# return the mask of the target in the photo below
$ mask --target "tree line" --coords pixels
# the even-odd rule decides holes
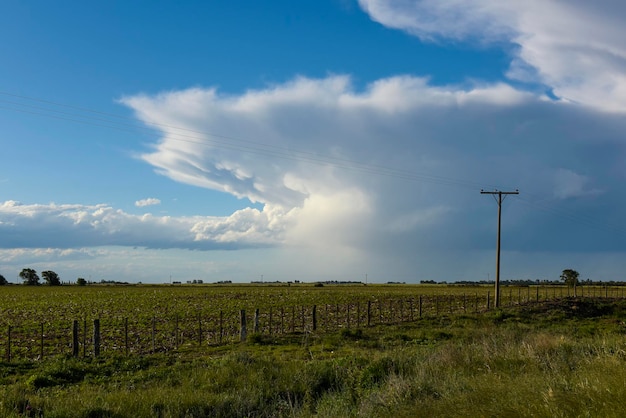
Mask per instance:
[[[31,268],[25,268],[19,273],[19,277],[23,280],[24,285],[36,286],[41,284],[39,275],[38,275],[37,271]],[[41,277],[45,282],[45,284],[52,286],[60,286],[62,283],[59,275],[55,272],[50,270],[46,270],[41,273]],[[9,284],[8,280],[0,274],[0,285],[5,285]],[[86,284],[86,282],[82,283],[80,282],[85,280],[80,278],[77,281],[77,285]]]

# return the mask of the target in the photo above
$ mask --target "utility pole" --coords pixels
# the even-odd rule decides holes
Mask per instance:
[[[481,190],[481,194],[489,194],[494,196],[498,205],[498,219],[497,238],[496,261],[496,270],[495,287],[494,304],[497,309],[500,305],[500,286],[499,282],[500,276],[500,252],[501,230],[501,213],[502,203],[504,199],[507,195],[516,195],[520,192],[516,189],[515,191],[507,192],[496,190],[491,192],[487,191]]]

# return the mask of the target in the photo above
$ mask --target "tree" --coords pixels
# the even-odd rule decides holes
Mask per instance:
[[[0,275],[0,285],[7,285],[8,283],[8,282],[4,276]]]
[[[19,277],[23,280],[25,285],[38,285],[39,283],[39,277],[34,269],[29,268],[25,268],[19,273]]]
[[[48,285],[53,286],[57,286],[61,285],[60,279],[58,275],[58,274],[53,271],[43,271],[42,274],[43,279],[45,280]]]
[[[569,286],[576,286],[578,283],[579,274],[576,270],[568,269],[564,269],[561,274],[560,278],[563,282]]]
[[[81,286],[85,286],[87,283],[87,282],[84,278],[80,277],[79,277],[76,282],[77,285]]]

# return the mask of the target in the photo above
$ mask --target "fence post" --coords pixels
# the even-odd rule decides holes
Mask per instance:
[[[223,311],[220,310],[219,325],[219,343],[221,344],[223,340]]]
[[[40,359],[43,360],[44,356],[44,323],[41,323],[40,342]]]
[[[360,328],[361,319],[360,318],[360,301],[357,301],[357,329]]]
[[[255,309],[254,322],[254,333],[258,333],[259,331],[259,308],[257,308]]]
[[[180,315],[176,314],[175,319],[175,330],[174,334],[175,342],[175,348],[178,349],[179,347],[179,316]]]
[[[77,320],[73,320],[72,327],[72,353],[73,357],[78,357],[79,349],[78,343],[79,339],[78,334],[78,322]]]
[[[156,351],[156,320],[154,316],[152,318],[151,334],[152,348],[152,353],[155,353]]]
[[[240,310],[240,340],[241,342],[245,342],[247,336],[247,332],[246,317],[245,310],[241,309],[243,310]]]
[[[423,299],[421,294],[419,297],[419,316],[421,319],[422,315],[422,311]]]
[[[273,331],[272,328],[273,310],[271,306],[269,309],[269,317],[268,321],[269,331],[269,335],[272,335]]]
[[[203,336],[202,333],[202,319],[201,314],[198,314],[198,343],[201,347],[202,343]]]
[[[410,301],[409,299],[410,311],[410,322],[413,322],[414,320],[413,303],[413,297],[411,297]]]
[[[349,330],[350,326],[350,303],[348,303],[347,306],[346,322],[346,326]]]
[[[371,300],[368,300],[367,305],[367,326],[370,327],[371,325]]]
[[[315,305],[313,305],[312,312],[312,330],[315,331],[317,330],[317,306]]]
[[[435,296],[436,310],[436,315],[438,318],[439,314],[439,296],[437,295]]]
[[[12,326],[10,325],[8,325],[7,338],[7,353],[6,358],[7,356],[7,362],[11,363],[11,336]]]
[[[284,326],[285,318],[285,314],[284,307],[281,307],[281,311],[280,326],[280,334],[284,334],[285,332],[285,324]]]
[[[536,289],[536,301],[539,302],[539,286],[537,286]]]
[[[464,292],[463,297],[463,312],[466,313],[466,295]]]
[[[303,306],[301,307],[302,317],[302,331],[304,334],[305,330],[305,306]]]
[[[83,338],[82,342],[83,346],[83,358],[87,357],[86,356],[86,349],[87,343],[86,345],[87,326],[87,322],[86,317],[84,317],[83,324]],[[42,354],[43,352],[43,323],[42,325]]]
[[[488,291],[487,298],[487,303],[486,305],[488,311],[490,308],[490,291]]]
[[[292,306],[291,326],[291,332],[294,333],[295,331],[295,306]]]
[[[98,357],[100,354],[100,320],[98,319],[94,319],[93,322],[93,330],[94,336],[93,334],[94,353],[94,357]]]
[[[125,355],[128,356],[129,352],[128,332],[128,317],[124,318],[124,329],[125,349]]]

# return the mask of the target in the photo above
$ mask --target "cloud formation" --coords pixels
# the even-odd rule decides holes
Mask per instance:
[[[141,156],[162,174],[179,181],[226,192],[261,203],[289,219],[278,242],[285,246],[304,245],[336,251],[349,249],[398,255],[433,248],[461,250],[494,245],[486,236],[492,228],[492,214],[477,192],[482,188],[521,189],[524,206],[512,221],[512,232],[528,231],[529,223],[549,216],[532,213],[536,209],[575,219],[578,208],[572,201],[598,201],[603,192],[622,188],[614,173],[621,170],[623,143],[620,132],[626,125],[617,115],[592,112],[587,107],[564,101],[556,101],[500,83],[477,83],[467,86],[434,86],[422,77],[400,76],[377,80],[362,90],[355,90],[348,75],[335,75],[320,79],[299,77],[285,83],[236,95],[223,95],[213,88],[195,88],[156,95],[127,97],[123,101],[147,124],[158,122],[162,135],[152,151]],[[522,248],[557,248],[558,232],[545,237],[546,229],[518,245]],[[589,243],[570,242],[562,250],[589,248]],[[602,205],[603,216],[616,216],[610,208]],[[622,202],[616,194],[609,199]]]
[[[237,211],[228,217],[205,217],[201,216],[187,217],[154,216],[150,214],[136,215],[129,214],[106,205],[53,204],[45,205],[27,205],[12,201],[7,201],[0,204],[0,248],[77,248],[91,246],[138,246],[150,248],[180,248],[206,250],[215,249],[230,249],[269,246],[276,245],[284,234],[285,224],[280,221],[282,213],[267,207],[262,211],[252,208]]]
[[[512,55],[509,77],[523,81],[540,82],[552,89],[555,95],[564,99],[608,111],[626,112],[626,47],[622,41],[626,33],[623,23],[626,17],[626,7],[620,2],[609,0],[590,2],[582,0],[567,1],[543,0],[471,0],[467,1],[405,0],[391,2],[384,0],[358,0],[361,7],[374,20],[388,27],[402,30],[429,42],[468,41],[486,45],[507,45]]]
[[[139,200],[135,202],[135,206],[138,207],[143,207],[162,204],[160,200],[156,198],[147,198],[145,199]]]

